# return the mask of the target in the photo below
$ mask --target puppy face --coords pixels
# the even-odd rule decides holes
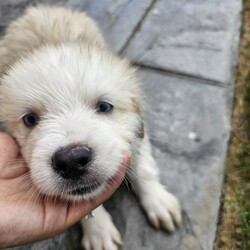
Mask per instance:
[[[1,80],[0,92],[1,102],[1,118],[4,122],[9,133],[13,135],[21,146],[21,152],[29,167],[32,179],[35,185],[45,194],[53,196],[59,196],[69,199],[86,198],[96,196],[104,187],[107,182],[119,169],[125,154],[129,154],[131,142],[135,140],[141,125],[138,103],[140,95],[135,77],[127,62],[119,59],[105,51],[90,47],[82,48],[76,45],[67,45],[54,47],[46,47],[15,64]]]

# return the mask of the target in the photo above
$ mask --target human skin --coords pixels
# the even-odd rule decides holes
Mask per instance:
[[[0,249],[29,243],[49,238],[61,232],[78,221],[110,197],[115,190],[119,187],[125,175],[126,170],[129,164],[129,156],[124,156],[123,164],[115,177],[110,182],[106,189],[102,194],[94,199],[74,203],[64,202],[57,199],[51,199],[39,195],[30,178],[29,170],[20,155],[18,146],[14,139],[5,133],[0,133]]]

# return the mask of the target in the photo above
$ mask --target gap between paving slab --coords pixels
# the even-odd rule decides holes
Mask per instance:
[[[229,81],[231,82],[227,84],[220,82],[208,79],[207,79],[197,76],[190,74],[192,75],[182,72],[174,71],[162,68],[156,67],[158,68],[152,67],[154,66],[144,65],[139,63],[131,62],[134,66],[147,71],[162,74],[168,76],[174,76],[178,78],[185,79],[193,80],[196,83],[206,84],[210,85],[215,86],[226,88],[231,87],[227,85],[232,85],[233,83],[233,81]]]
[[[121,48],[119,49],[118,54],[122,55],[123,53],[124,55],[125,49],[126,51],[128,47],[131,42],[136,34],[143,24],[143,23],[154,6],[156,4],[157,0],[152,0],[151,3],[145,11],[144,13],[132,31],[130,35],[127,39],[127,40]]]

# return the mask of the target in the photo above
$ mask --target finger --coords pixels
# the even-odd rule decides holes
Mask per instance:
[[[19,148],[17,144],[13,138],[9,135],[5,133],[0,132],[0,157],[1,155],[0,162],[0,167],[6,163],[7,162],[16,159],[17,156],[19,152]]]
[[[0,178],[5,178],[3,179],[10,178],[15,178],[26,172],[27,170],[26,166],[23,159],[18,159],[17,161],[17,158],[19,154],[19,147],[15,140],[9,135],[5,133],[0,132]]]

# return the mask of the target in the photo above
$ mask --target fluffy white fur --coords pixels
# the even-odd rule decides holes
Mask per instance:
[[[105,187],[105,183],[119,170],[124,154],[132,154],[133,162],[129,176],[133,186],[138,195],[151,223],[157,228],[161,227],[172,232],[181,220],[180,207],[175,197],[166,191],[158,181],[157,167],[151,153],[150,144],[147,136],[143,130],[141,107],[142,100],[140,88],[133,69],[126,60],[122,60],[108,51],[97,27],[93,21],[83,13],[73,12],[60,7],[39,6],[28,9],[25,15],[10,24],[0,42],[0,68],[1,78],[0,93],[1,109],[0,116],[5,125],[6,129],[20,144],[21,152],[29,167],[32,179],[34,183],[42,193],[73,200],[81,198],[95,197]],[[63,178],[52,169],[51,158],[55,151],[68,145],[80,143],[90,146],[94,150],[94,155],[89,176],[83,177],[80,184]],[[94,211],[96,217],[83,221],[84,233],[83,244],[86,249],[116,249],[121,242],[121,238],[108,213],[102,206]],[[68,195],[68,192],[85,182],[88,183],[96,179],[104,184],[89,193],[79,196]],[[36,113],[40,119],[36,127],[28,128],[23,123],[23,116],[31,112]],[[101,114],[96,112],[96,104],[100,101],[107,101],[115,107],[110,114]]]

